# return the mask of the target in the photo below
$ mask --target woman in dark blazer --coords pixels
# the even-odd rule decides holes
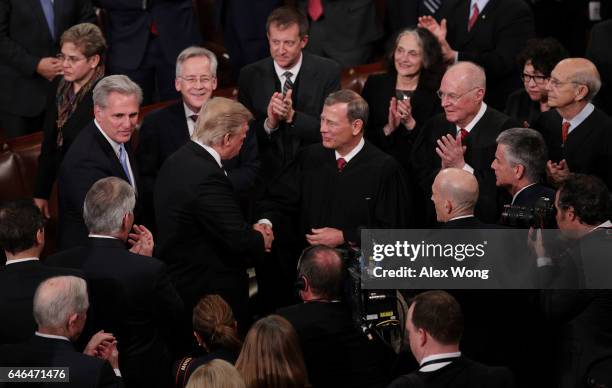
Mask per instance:
[[[207,295],[201,299],[193,310],[193,334],[199,346],[198,353],[191,357],[186,357],[176,362],[173,368],[173,374],[176,388],[181,388],[185,387],[192,373],[199,367],[206,364],[215,359],[221,359],[232,364],[236,362],[242,343],[237,334],[237,324],[230,306],[218,295]]]
[[[370,115],[365,133],[367,139],[386,152],[394,156],[409,173],[411,148],[421,126],[431,117],[441,111],[440,102],[436,94],[444,71],[444,65],[440,46],[436,38],[426,28],[404,29],[398,33],[394,46],[388,56],[388,72],[369,76],[364,86],[362,95],[369,105]]]
[[[530,39],[524,49],[518,57],[518,64],[522,72],[520,76],[523,83],[524,88],[517,90],[508,97],[505,109],[506,114],[519,120],[524,128],[530,127],[541,113],[549,110],[550,108],[547,102],[547,92],[546,87],[552,71],[556,64],[563,59],[568,57],[568,53],[560,43],[554,38],[545,38],[543,39]]]
[[[64,32],[60,39],[61,50],[57,57],[62,63],[63,75],[55,78],[52,83],[52,87],[47,102],[45,122],[43,128],[43,141],[39,158],[34,193],[34,201],[46,217],[50,217],[48,202],[61,162],[71,144],[80,132],[93,118],[93,109],[92,92],[95,85],[104,75],[103,57],[107,47],[106,42],[101,31],[96,25],[89,23],[82,23],[74,26]]]

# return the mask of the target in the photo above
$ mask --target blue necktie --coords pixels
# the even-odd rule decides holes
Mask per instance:
[[[46,19],[51,36],[54,41],[56,40],[55,35],[54,15],[53,4],[52,0],[40,0],[40,3],[44,13],[45,19]]]
[[[119,159],[122,167],[128,179],[129,182],[133,187],[133,183],[130,174],[129,175],[129,170],[127,158],[127,153],[125,149],[124,144],[120,144]]]

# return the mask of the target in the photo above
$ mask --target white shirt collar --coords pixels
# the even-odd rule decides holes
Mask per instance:
[[[469,134],[473,128],[479,121],[483,116],[484,115],[487,108],[487,107],[486,103],[482,102],[479,110],[477,114],[472,120],[471,122],[467,124],[464,128]],[[456,127],[456,133],[460,132],[461,127],[457,126]]]
[[[44,334],[37,331],[35,333],[36,337],[37,336],[45,338],[54,339],[61,339],[66,341],[71,342],[67,337],[63,336],[48,334]]]
[[[515,204],[514,203],[518,195],[523,191],[529,187],[530,187],[536,184],[537,183],[532,183],[522,188],[517,192],[514,195],[512,199],[511,204]]]
[[[192,139],[193,143],[194,142],[205,149],[210,155],[212,155],[215,160],[219,166],[219,167],[223,169],[222,163],[221,162],[221,158],[217,151],[213,148],[209,146],[205,145],[197,140]]]
[[[120,149],[121,144],[116,142],[109,137],[100,126],[96,119],[94,119],[94,123],[97,128],[102,134],[112,147],[117,157],[119,157]]]
[[[346,163],[350,162],[350,160],[358,154],[364,146],[365,142],[363,138],[364,137],[362,137],[357,145],[348,153],[344,156],[342,156],[337,152],[339,151],[335,151],[335,156],[336,160],[342,157],[346,162]]]
[[[457,220],[462,219],[475,217],[474,216],[473,214],[469,214],[471,215],[466,215],[454,217],[448,220],[449,221]]]
[[[14,264],[23,262],[32,261],[39,261],[39,258],[37,257],[26,257],[28,258],[16,259],[12,260],[8,260],[6,261],[6,265]]]
[[[93,234],[89,234],[88,237],[93,238],[98,238],[113,239],[117,239],[118,241],[118,238],[111,236],[105,235]]]
[[[489,2],[491,0],[471,0],[470,7],[470,15],[472,14],[472,10],[475,3],[478,5],[479,14],[483,13],[482,12],[482,11]]]
[[[563,122],[569,121],[570,125],[569,129],[568,130],[568,134],[572,132],[572,130],[578,126],[587,119],[589,115],[593,112],[595,107],[592,103],[587,103],[583,109],[575,116],[570,120],[565,120],[564,118]]]
[[[592,230],[593,231],[600,228],[612,228],[612,222],[609,220],[608,220],[603,223],[599,225]]]
[[[436,354],[425,357],[421,360],[420,365],[421,365],[429,361],[434,361],[439,359],[450,358],[457,358],[461,356],[461,352],[452,352],[448,353]],[[430,364],[420,368],[419,371],[425,372],[429,372],[437,370],[451,363],[451,361],[445,361],[445,362]]]
[[[198,113],[192,111],[183,101],[183,105],[188,128],[189,135],[190,137],[192,136],[195,129],[195,123],[192,119],[191,121],[191,116],[196,115],[198,115]]]
[[[282,86],[283,85],[285,81],[285,77],[283,75],[286,71],[290,71],[292,73],[291,80],[291,81],[295,83],[296,78],[300,70],[302,63],[303,57],[303,53],[300,53],[300,57],[296,64],[292,67],[288,69],[284,69],[279,66],[275,61],[273,61],[274,65],[275,71],[280,82]]]

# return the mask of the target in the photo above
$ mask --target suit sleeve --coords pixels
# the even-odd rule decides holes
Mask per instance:
[[[11,2],[7,0],[2,0],[0,3],[0,62],[7,64],[20,73],[25,76],[32,76],[36,74],[36,68],[41,58],[31,54],[21,45],[9,36],[9,30],[11,23]]]
[[[459,61],[472,61],[482,66],[486,71],[488,77],[498,77],[511,73],[516,67],[516,57],[523,48],[527,40],[535,36],[533,16],[528,6],[522,2],[517,2],[504,10],[499,10],[507,15],[496,20],[499,24],[495,30],[495,34],[496,44],[494,48],[488,51],[481,52],[469,51],[460,51],[458,55]]]
[[[123,388],[124,386],[122,379],[120,377],[116,376],[114,370],[108,362],[104,362],[102,367],[100,371],[98,381],[96,386],[103,388]]]
[[[266,112],[258,112],[253,101],[253,90],[251,90],[252,83],[254,82],[255,74],[254,75],[252,69],[243,69],[240,71],[238,83],[238,101],[246,107],[252,113],[255,118],[250,124],[250,129],[255,132],[257,144],[260,148],[268,145],[273,142],[272,137],[266,133],[263,126],[264,122],[267,117]],[[266,101],[259,101],[264,104],[263,106],[267,106],[269,99]]]
[[[228,177],[235,190],[240,193],[245,193],[252,189],[255,185],[257,176],[260,168],[260,164],[258,151],[257,138],[254,131],[249,130],[238,156],[238,167],[228,170]]]

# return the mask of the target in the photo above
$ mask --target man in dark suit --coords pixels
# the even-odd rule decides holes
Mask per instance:
[[[202,40],[191,0],[97,0],[96,4],[105,10],[108,17],[106,29],[109,46],[108,63],[110,73],[127,75],[142,87],[144,96],[144,104],[152,104],[157,89],[161,101],[176,99],[178,95],[172,85],[174,77],[174,63],[179,53],[188,46],[201,44]]]
[[[5,0],[0,3],[0,83],[2,87],[0,94],[0,127],[6,137],[15,137],[42,130],[45,104],[49,87],[49,81],[62,72],[62,65],[56,57],[60,35],[72,25],[84,22],[95,22],[95,15],[90,0],[60,0],[52,1],[46,0],[26,2],[19,0]]]
[[[542,114],[533,126],[542,133],[548,147],[550,159],[546,169],[549,182],[556,186],[572,172],[595,175],[601,178],[612,189],[612,171],[609,167],[612,163],[612,120],[602,111],[594,106],[591,102],[600,89],[601,83],[599,74],[593,63],[583,58],[568,58],[558,63],[553,70],[547,86],[548,96],[548,103],[553,109]]]
[[[596,361],[607,355],[612,347],[612,290],[610,252],[612,248],[612,223],[609,218],[610,194],[604,183],[596,177],[580,174],[570,174],[556,193],[557,222],[560,232],[571,242],[570,248],[559,255],[549,255],[541,242],[541,235],[537,235],[533,245],[538,258],[537,263],[549,282],[542,285],[554,288],[568,288],[566,271],[573,269],[565,262],[570,261],[578,270],[578,281],[571,284],[572,290],[543,290],[540,299],[544,314],[557,329],[555,341],[555,386],[564,387],[575,387],[583,384],[588,368]]]
[[[17,369],[41,367],[70,368],[65,373],[62,385],[70,387],[123,387],[118,362],[117,340],[110,334],[102,331],[93,336],[82,354],[77,352],[73,344],[81,334],[87,318],[88,301],[87,286],[84,279],[72,276],[51,277],[40,284],[33,298],[33,313],[39,328],[30,339],[22,344],[4,345],[0,346],[0,365]],[[47,385],[42,378],[40,386]],[[30,382],[29,386],[38,386]]]
[[[516,57],[524,47],[527,40],[535,36],[535,30],[533,16],[529,7],[523,0],[451,0],[444,7],[441,16],[442,20],[440,24],[430,16],[419,19],[419,25],[428,29],[436,35],[442,46],[444,59],[451,63],[458,61],[472,61],[483,67],[487,75],[487,103],[499,110],[504,109],[507,96],[515,90],[521,87],[517,73]]]
[[[608,20],[597,24],[591,30],[591,34],[586,51],[586,57],[593,61],[601,75],[602,87],[598,94],[595,102],[598,107],[609,115],[612,115],[612,54],[608,48],[612,34],[612,20]]]
[[[264,248],[269,249],[273,238],[271,231],[264,231],[261,226],[253,227],[246,222],[235,199],[234,190],[220,162],[237,156],[246,135],[249,120],[253,117],[242,104],[225,98],[212,98],[203,108],[191,140],[168,158],[160,170],[155,187],[154,205],[158,231],[158,255],[168,266],[170,275],[175,286],[185,303],[186,312],[184,322],[189,337],[191,310],[203,295],[216,293],[222,296],[232,308],[242,330],[248,319],[248,280],[246,270],[248,261],[262,255]]]
[[[141,88],[125,76],[116,75],[101,79],[93,90],[94,112],[95,120],[82,130],[67,153],[60,167],[58,179],[58,187],[60,248],[65,249],[86,243],[88,233],[82,217],[84,199],[87,192],[94,183],[103,177],[114,176],[127,180],[137,191],[139,187],[138,171],[131,155],[130,139],[137,125],[140,105],[142,100]]]
[[[0,311],[6,312],[0,322],[0,343],[15,343],[23,341],[31,337],[36,327],[32,314],[32,299],[36,289],[41,282],[47,278],[62,275],[79,275],[78,271],[45,266],[38,260],[44,247],[44,226],[42,214],[30,199],[5,203],[0,209],[0,245],[3,249],[7,258],[6,266],[0,268]]]
[[[309,376],[309,382],[316,387],[365,387],[384,386],[387,382],[388,369],[393,353],[377,340],[370,341],[354,323],[349,306],[343,299],[343,290],[345,275],[341,257],[336,250],[322,245],[316,245],[306,249],[300,258],[298,266],[298,278],[296,285],[303,303],[279,309],[278,314],[286,318],[295,328],[299,338]]]
[[[305,145],[320,142],[319,119],[325,97],[340,87],[340,67],[332,61],[302,51],[308,42],[308,23],[305,17],[290,7],[281,7],[271,13],[267,21],[267,30],[271,57],[262,60],[242,68],[239,80],[239,101],[249,109],[255,117],[255,122],[251,124],[251,129],[256,133],[261,163],[261,173],[264,185],[269,183],[281,170],[293,160],[299,148]]]
[[[497,189],[493,172],[490,167],[494,157],[497,136],[504,129],[518,126],[515,120],[488,106],[483,101],[486,86],[484,70],[475,64],[468,62],[459,62],[448,69],[443,78],[438,93],[445,113],[434,117],[425,124],[413,146],[413,165],[421,188],[426,198],[430,198],[432,183],[440,168],[455,167],[473,173],[477,179],[480,192],[475,211],[476,217],[487,223],[496,223],[501,213],[502,195],[506,194]],[[433,217],[433,210],[429,207],[428,223]]]
[[[140,131],[138,150],[136,154],[143,188],[139,191],[147,209],[153,206],[153,190],[158,172],[165,160],[188,141],[193,133],[196,119],[202,107],[208,102],[217,86],[216,72],[218,63],[215,55],[211,51],[201,47],[188,47],[179,54],[176,63],[176,72],[175,87],[181,94],[182,100],[152,113],[144,118]],[[222,163],[235,190],[242,195],[246,195],[254,188],[259,166],[257,145],[254,131],[249,131],[238,156]]]
[[[171,382],[170,366],[172,361],[162,335],[181,314],[184,305],[167,277],[164,264],[150,257],[153,249],[153,238],[146,228],[133,224],[134,218],[133,212],[136,200],[134,188],[122,179],[113,176],[97,181],[86,194],[84,205],[84,219],[89,231],[89,239],[85,245],[50,256],[46,261],[51,265],[81,269],[88,280],[93,310],[90,316],[90,327],[94,332],[102,329],[112,332],[117,338],[122,355],[120,363],[126,384],[137,386],[162,386]],[[129,252],[126,246],[129,238],[133,245]]]
[[[384,34],[377,15],[376,2],[372,0],[299,0],[298,5],[303,13],[309,16],[310,22],[310,42],[307,50],[314,54],[331,58],[337,62],[344,68],[369,63],[375,44]]]
[[[390,32],[393,33],[408,27],[416,27],[420,16],[430,15],[439,20],[444,5],[449,3],[449,0],[412,0],[408,1],[402,0],[386,0],[386,18],[388,26],[391,30]]]
[[[554,190],[540,183],[543,177],[546,168],[547,152],[546,145],[541,134],[530,128],[512,128],[501,132],[497,139],[497,147],[491,167],[494,171],[496,178],[496,186],[505,188],[512,197],[511,205],[533,207],[541,197],[549,198],[550,202],[554,201]]]
[[[406,328],[411,351],[420,366],[418,370],[408,375],[401,376],[390,384],[388,388],[439,387],[514,387],[514,380],[512,374],[507,368],[499,367],[489,367],[464,357],[459,348],[459,343],[463,333],[464,325],[463,315],[459,303],[449,294],[444,291],[427,291],[416,296],[412,301],[408,310],[406,321]]]

